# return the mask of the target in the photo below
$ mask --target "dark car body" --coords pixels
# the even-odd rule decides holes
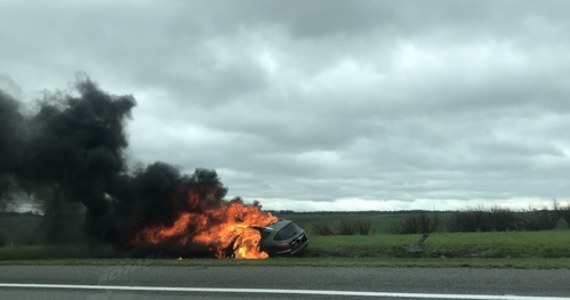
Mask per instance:
[[[256,227],[256,229],[260,231],[262,236],[260,244],[260,249],[266,252],[271,256],[290,256],[302,254],[308,245],[308,238],[304,230],[294,222],[290,220],[279,219],[277,222],[265,227]]]

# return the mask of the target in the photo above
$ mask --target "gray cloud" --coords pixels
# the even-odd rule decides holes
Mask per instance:
[[[570,101],[570,42],[566,37],[570,23],[565,13],[569,7],[565,1],[506,1],[486,2],[464,1],[349,1],[272,2],[262,1],[172,1],[167,3],[155,1],[96,1],[78,4],[73,1],[30,1],[0,4],[0,74],[19,85],[19,97],[35,99],[43,89],[65,88],[76,71],[85,71],[106,90],[134,95],[138,103],[129,126],[130,156],[146,163],[156,160],[169,161],[188,171],[200,166],[216,168],[232,194],[268,201],[267,208],[322,209],[359,209],[344,206],[350,198],[366,208],[427,208],[474,203],[508,203],[517,206],[540,205],[551,198],[570,199],[570,189],[564,179],[570,170]]]

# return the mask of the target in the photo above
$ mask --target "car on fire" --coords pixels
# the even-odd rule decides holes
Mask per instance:
[[[278,221],[268,226],[260,227],[254,227],[261,232],[260,250],[267,252],[271,256],[294,256],[301,255],[308,246],[308,238],[306,232],[301,227],[291,220],[279,219]]]

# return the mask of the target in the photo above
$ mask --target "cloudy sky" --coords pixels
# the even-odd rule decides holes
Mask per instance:
[[[232,196],[241,196],[248,200],[258,199],[268,209],[319,210],[350,210],[449,209],[497,205],[521,208],[540,208],[556,199],[565,204],[570,198],[570,2],[564,1],[120,1],[0,1],[0,87],[31,104],[46,90],[67,89],[78,71],[87,73],[102,89],[115,94],[132,94],[138,101],[128,128],[130,143],[128,154],[134,162],[169,161],[189,173],[196,167],[216,168]]]

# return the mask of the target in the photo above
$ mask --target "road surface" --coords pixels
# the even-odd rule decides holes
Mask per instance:
[[[543,299],[547,297],[570,300],[570,269],[544,270],[496,269],[446,268],[363,268],[341,267],[247,267],[243,266],[227,267],[218,266],[210,267],[172,267],[148,266],[142,261],[136,264],[120,266],[0,266],[0,299],[84,299],[88,300],[103,299],[253,299],[314,299],[347,298],[354,299],[375,297],[385,299],[526,299],[507,295],[527,296],[534,300]]]

